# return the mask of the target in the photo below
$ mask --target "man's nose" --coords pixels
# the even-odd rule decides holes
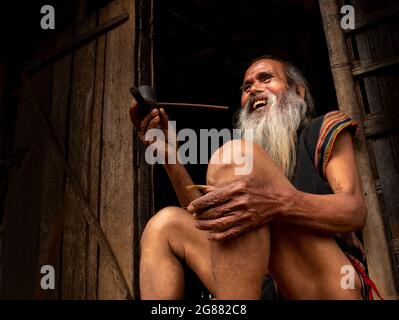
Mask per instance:
[[[250,89],[250,94],[254,94],[262,92],[265,90],[264,86],[265,85],[259,82],[255,81],[252,85]]]

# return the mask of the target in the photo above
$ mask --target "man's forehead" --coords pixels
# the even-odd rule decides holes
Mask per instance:
[[[284,66],[282,63],[276,60],[270,59],[265,58],[257,61],[250,66],[247,70],[245,74],[245,79],[250,78],[256,75],[257,73],[266,71],[275,73],[276,74],[284,78],[285,80]]]

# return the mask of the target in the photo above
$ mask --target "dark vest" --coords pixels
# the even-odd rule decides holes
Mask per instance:
[[[329,194],[333,193],[329,185],[321,175],[320,170],[316,168],[315,159],[316,146],[319,139],[319,135],[324,116],[321,116],[311,120],[303,130],[299,133],[299,137],[297,145],[297,160],[296,165],[291,183],[299,190],[307,193],[318,194]]]

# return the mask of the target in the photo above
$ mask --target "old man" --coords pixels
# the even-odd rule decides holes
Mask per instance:
[[[360,261],[349,252],[353,248],[361,249],[361,245],[353,233],[363,228],[367,214],[356,164],[352,140],[357,123],[341,112],[337,111],[312,119],[313,103],[306,80],[291,63],[272,57],[263,57],[252,62],[245,74],[242,86],[241,108],[235,124],[244,131],[243,139],[229,141],[214,153],[208,165],[206,194],[202,195],[198,190],[187,190],[186,186],[194,184],[183,165],[178,163],[163,164],[183,207],[166,207],[148,221],[141,240],[140,287],[142,299],[180,299],[184,297],[184,280],[183,261],[193,270],[212,295],[218,299],[259,299],[265,279],[271,276],[281,295],[286,299],[372,299],[371,283]],[[138,105],[134,100],[129,113],[143,141],[148,130],[155,128],[167,129],[168,116],[163,109],[155,109],[143,119],[138,118]],[[246,149],[246,144],[252,144],[245,156],[252,161],[252,173],[242,176],[235,173],[234,154]],[[218,161],[222,158],[231,158],[231,162]],[[252,132],[250,140],[246,134]]]

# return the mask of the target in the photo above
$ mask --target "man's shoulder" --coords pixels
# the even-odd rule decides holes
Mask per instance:
[[[354,120],[350,116],[343,112],[338,110],[336,111],[331,111],[324,115],[318,131],[318,137],[316,146],[315,151],[315,162],[316,166],[323,176],[325,177],[326,173],[325,171],[334,147],[336,141],[338,137],[342,132],[347,131],[352,135],[355,134],[358,122]]]
[[[357,124],[357,121],[353,120],[350,116],[343,112],[338,110],[334,110],[327,113],[323,115],[317,116],[309,120],[307,124],[303,127],[302,134],[307,138],[318,138],[320,134],[324,131],[329,131],[333,128],[342,126],[346,126],[349,124]]]

